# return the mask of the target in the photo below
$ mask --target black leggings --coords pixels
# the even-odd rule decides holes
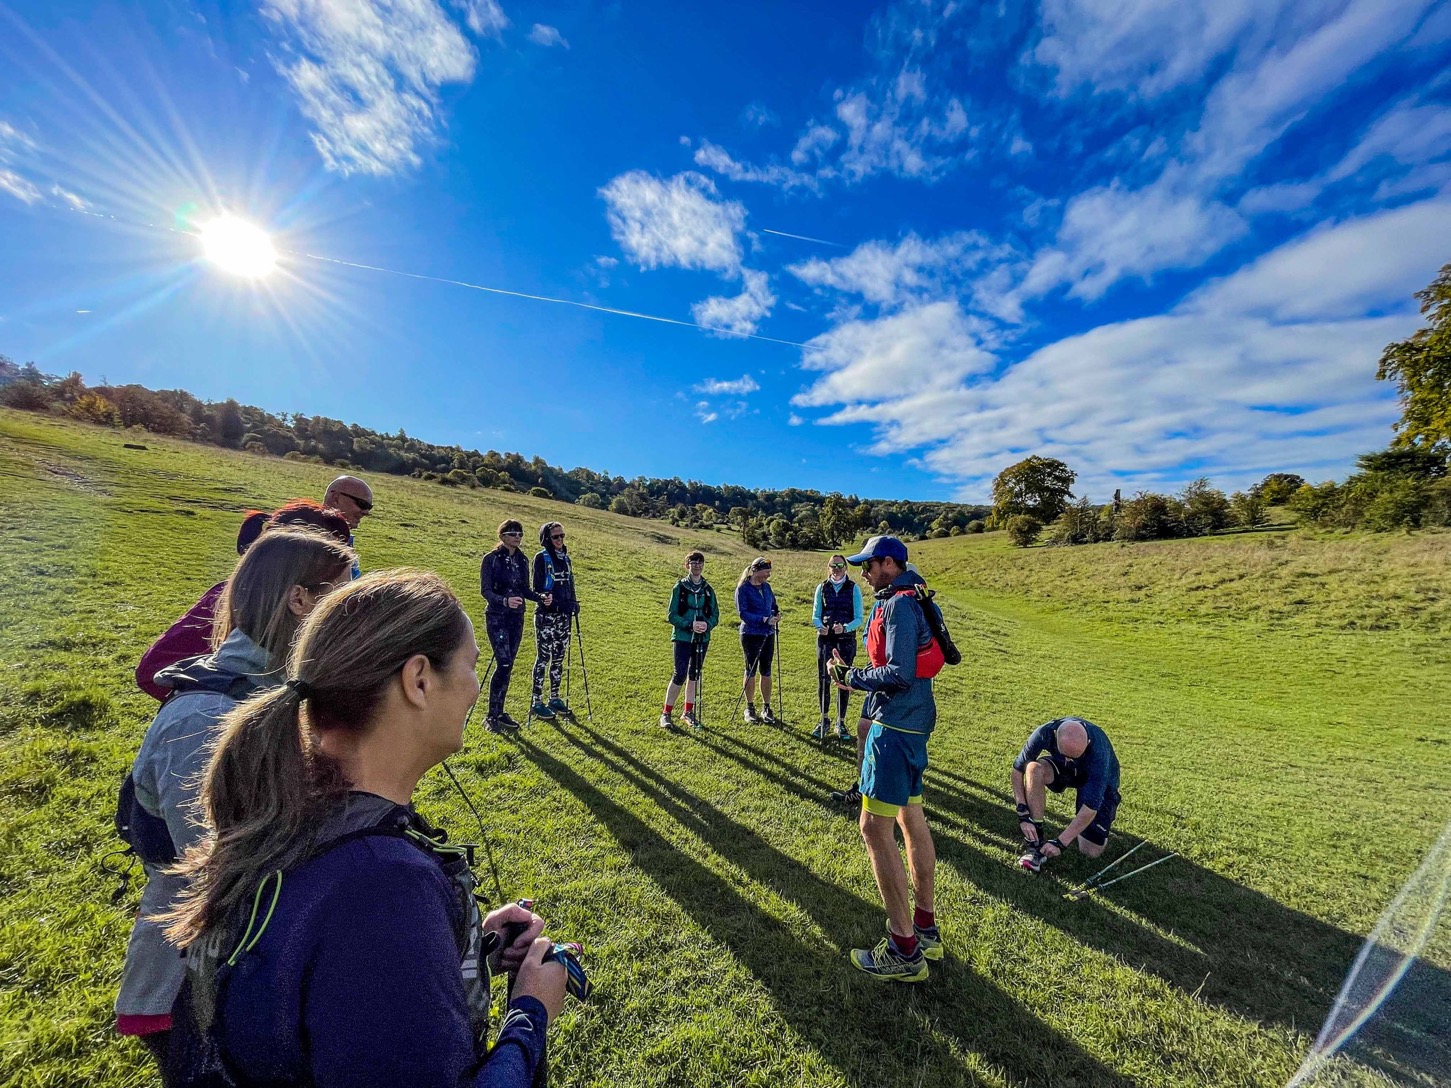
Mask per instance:
[[[673,641],[674,671],[671,683],[677,686],[682,685],[688,678],[699,681],[709,643],[703,642]]]
[[[857,650],[857,641],[855,635],[846,633],[841,635],[818,636],[817,648],[818,682],[818,706],[823,717],[829,717],[830,700],[829,693],[835,689],[837,697],[837,719],[844,721],[850,697],[849,691],[836,689],[827,676],[826,666],[832,659],[834,650],[839,652],[841,658],[849,664],[853,663]]]
[[[501,613],[491,610],[486,613],[486,630],[494,659],[494,672],[490,684],[488,713],[490,717],[496,717],[503,711],[513,667],[524,630],[524,612],[522,608]]]
[[[750,677],[758,674],[768,677],[772,675],[772,663],[775,645],[775,634],[755,635],[742,633],[740,637],[745,661],[745,676]]]

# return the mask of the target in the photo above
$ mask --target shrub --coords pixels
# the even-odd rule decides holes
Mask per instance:
[[[1267,501],[1263,497],[1263,491],[1257,492],[1253,489],[1248,492],[1237,491],[1229,498],[1229,516],[1232,524],[1242,528],[1252,528],[1265,524],[1267,520],[1266,509]]]
[[[555,496],[547,488],[540,486],[534,486],[529,489],[528,495],[538,498],[551,499]]]
[[[67,408],[66,414],[81,421],[113,427],[119,425],[119,414],[115,406],[104,397],[92,392],[86,392]]]
[[[966,529],[967,533],[972,534],[983,534],[986,528],[985,523],[982,519],[974,519],[968,522]]]
[[[1025,514],[1017,514],[1006,519],[1005,528],[1011,542],[1017,547],[1028,547],[1036,541],[1043,528],[1042,523],[1035,517]]]
[[[1178,497],[1182,509],[1180,521],[1185,536],[1202,536],[1221,530],[1229,523],[1229,502],[1223,492],[1213,487],[1207,478],[1201,477],[1187,485]]]
[[[587,492],[576,499],[576,504],[586,508],[597,509],[602,509],[605,505],[603,499],[599,494],[592,492]]]
[[[1086,497],[1068,505],[1047,531],[1046,540],[1050,545],[1074,545],[1092,543],[1102,539],[1099,534],[1100,522],[1098,511]]]
[[[1167,496],[1150,492],[1138,492],[1134,498],[1122,504],[1115,523],[1114,539],[1121,541],[1142,541],[1167,538],[1179,535],[1182,513],[1179,503]]]

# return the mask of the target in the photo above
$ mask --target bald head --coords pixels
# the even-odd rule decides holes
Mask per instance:
[[[351,528],[356,529],[362,518],[368,516],[372,508],[373,498],[371,488],[360,478],[350,475],[338,476],[328,487],[323,498],[324,505],[339,511]]]
[[[1069,718],[1060,723],[1055,730],[1058,749],[1061,754],[1070,759],[1081,758],[1088,746],[1088,734],[1082,722],[1076,719]]]

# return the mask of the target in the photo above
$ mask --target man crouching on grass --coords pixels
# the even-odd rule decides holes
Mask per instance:
[[[1048,722],[1033,731],[1013,764],[1012,789],[1025,847],[1019,866],[1036,874],[1046,862],[1060,855],[1075,839],[1082,854],[1096,859],[1104,850],[1121,799],[1119,793],[1120,767],[1112,746],[1103,729],[1081,717],[1065,717]],[[1044,840],[1042,830],[1046,789],[1058,793],[1070,788],[1076,790],[1076,814],[1058,837]]]
[[[875,605],[867,627],[868,668],[851,668],[837,656],[827,668],[836,686],[869,693],[862,715],[872,722],[866,741],[859,786],[862,796],[860,828],[888,917],[888,935],[871,950],[853,949],[850,954],[852,965],[869,975],[886,981],[919,982],[928,978],[927,959],[942,959],[943,947],[933,912],[935,847],[923,810],[922,780],[927,764],[927,741],[937,719],[932,683],[918,668],[920,654],[936,648],[919,603],[900,594],[921,582],[920,577],[906,569],[907,549],[898,538],[877,535],[849,563],[863,567],[863,576],[875,592]],[[901,827],[911,876],[910,889],[896,843],[895,827]]]

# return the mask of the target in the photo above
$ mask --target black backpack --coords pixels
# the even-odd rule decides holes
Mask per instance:
[[[913,592],[903,594],[916,600],[921,608],[930,633],[937,642],[942,652],[945,664],[955,666],[961,663],[962,657],[949,632],[942,611],[934,600],[935,592],[921,585],[916,585]]]
[[[128,771],[120,787],[114,821],[116,835],[128,845],[122,855],[133,855],[148,864],[157,865],[169,864],[177,860],[178,854],[165,820],[146,811],[137,800],[133,775]]]

